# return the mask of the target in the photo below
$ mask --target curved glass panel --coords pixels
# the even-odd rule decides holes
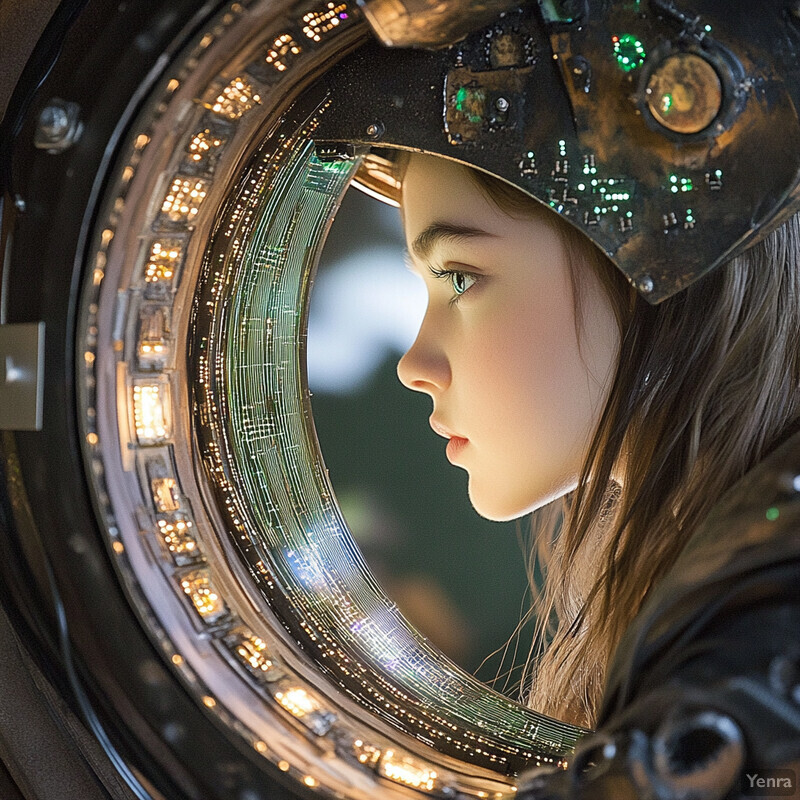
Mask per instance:
[[[368,570],[340,514],[316,444],[304,374],[302,347],[309,283],[327,225],[358,162],[352,159],[320,161],[310,138],[277,132],[253,161],[220,223],[207,254],[203,287],[198,293],[195,351],[201,388],[197,393],[199,418],[205,427],[203,459],[212,482],[217,486],[231,531],[265,597],[319,668],[360,703],[437,749],[501,771],[514,770],[533,759],[551,761],[569,751],[576,741],[576,729],[531,712],[492,691],[447,660],[407,623],[393,603],[389,602]],[[302,126],[306,132],[314,128],[313,118]]]

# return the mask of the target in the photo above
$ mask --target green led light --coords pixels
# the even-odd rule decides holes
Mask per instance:
[[[780,515],[780,510],[776,507],[769,507],[766,512],[766,517],[768,521],[776,521]]]
[[[623,71],[629,72],[639,67],[644,61],[646,57],[646,52],[643,43],[632,34],[623,34],[618,36],[616,35],[612,37],[614,52],[618,64]]]
[[[320,168],[325,172],[337,173],[339,174],[344,173],[348,173],[352,171],[352,165],[345,159],[340,160],[319,162],[317,159]]]
[[[685,192],[691,192],[694,188],[693,179],[686,177],[681,177],[675,174],[670,174],[669,179],[670,189],[672,193],[676,193],[680,191]]]
[[[661,99],[661,109],[663,114],[668,114],[673,104],[673,99],[671,94],[664,94]]]
[[[482,121],[485,109],[485,101],[486,97],[485,93],[482,89],[465,86],[461,86],[458,90],[455,97],[455,106],[458,111],[466,115],[467,119],[472,123],[478,123]]]

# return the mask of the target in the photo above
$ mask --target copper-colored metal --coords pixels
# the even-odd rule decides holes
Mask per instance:
[[[399,165],[404,151],[398,150],[387,150],[380,152],[371,152],[364,157],[354,180],[354,185],[365,193],[398,208],[401,201],[401,170]]]
[[[648,108],[657,122],[669,130],[682,134],[694,134],[705,130],[719,114],[723,100],[721,81],[712,65],[699,55],[689,52],[680,52],[669,56],[653,72],[648,82],[646,96]]]
[[[517,0],[359,0],[359,6],[378,37],[387,46],[406,47],[441,48],[458,41],[470,33],[489,23],[504,11],[518,6]]]

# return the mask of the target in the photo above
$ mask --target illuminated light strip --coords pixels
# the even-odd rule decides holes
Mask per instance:
[[[165,259],[160,249],[151,249],[150,256],[144,270],[141,269],[142,259],[142,253],[138,249],[138,244],[130,250],[127,257],[129,265],[135,259],[136,272],[134,274],[134,284],[128,288],[132,290],[128,293],[133,297],[144,288],[143,296],[150,301],[157,297],[159,302],[164,302],[164,290],[172,289],[177,282],[176,278],[179,273],[179,268],[184,255],[183,250],[188,238],[178,240],[179,247],[173,249],[172,244],[163,239],[158,241],[164,243],[164,253],[168,254]],[[146,451],[145,462],[149,464],[156,459],[161,459],[166,455],[165,459],[157,472],[149,469],[139,471],[138,479],[140,482],[145,497],[151,492],[153,496],[153,503],[158,514],[162,514],[167,515],[164,517],[156,516],[159,521],[159,528],[161,528],[160,522],[178,523],[179,517],[174,512],[180,510],[180,505],[183,500],[184,505],[189,502],[185,498],[181,498],[178,489],[177,483],[174,478],[169,477],[169,471],[180,467],[170,460],[172,456],[164,454],[164,451],[172,452],[172,447],[161,450],[151,451]],[[314,786],[321,785],[327,788],[331,773],[338,773],[341,767],[337,764],[333,763],[333,770],[326,773],[327,778],[324,778],[305,763],[301,763],[301,759],[294,761],[295,755],[292,754],[293,763],[298,763],[298,767],[292,768],[295,773],[295,778],[299,774],[305,782],[308,786]],[[276,750],[272,751],[273,743],[271,739],[269,748],[262,738],[251,739],[257,752],[262,753],[270,752],[270,758],[275,761],[279,758],[283,759],[287,754],[287,749],[292,752],[292,746],[287,747],[283,746],[279,749],[277,743],[275,746]],[[171,653],[172,663],[176,666],[186,668],[187,672],[191,672],[200,663],[199,661],[193,666],[192,661],[197,658],[197,654],[192,648],[190,643],[187,644],[188,650],[180,650],[187,655],[184,661],[184,656],[177,653]],[[259,670],[263,672],[263,667],[256,666],[260,663],[266,666],[266,674],[274,675],[270,663],[269,657],[264,655],[264,642],[256,637],[253,638],[261,644],[255,648],[255,653],[265,660],[259,662],[259,658],[255,658],[255,664],[251,661],[245,665],[252,673],[254,665]],[[207,693],[197,699],[202,702],[209,708],[224,707],[224,692],[220,694],[218,685]],[[122,341],[114,342],[114,351],[119,352],[134,353],[136,341],[131,341],[132,335],[133,324],[125,330],[126,338],[124,349]],[[192,603],[198,613],[205,617],[208,621],[213,617],[214,609],[208,605],[211,598],[210,594],[205,594],[199,610],[194,596],[192,599]],[[259,560],[254,566],[260,576],[264,578],[262,585],[269,584],[273,577],[272,562],[268,560],[269,568],[265,566],[263,561]],[[329,603],[347,602],[348,595],[347,578],[345,578],[345,582],[340,592],[337,588],[337,591],[328,593],[327,597]],[[197,638],[204,645],[206,641],[206,637],[210,634],[212,641],[219,645],[223,638],[222,630],[218,629],[208,632],[201,632]],[[191,158],[191,151],[188,159],[185,151],[178,154],[183,160],[177,168],[178,173],[185,168],[185,172],[189,175],[195,175],[196,171],[191,169],[191,165],[187,165],[188,160],[197,162],[197,159]],[[134,231],[134,235],[140,236],[139,241],[143,240],[149,243],[153,236],[152,232],[155,228],[147,227],[138,231]],[[314,215],[315,210],[312,206],[311,212],[306,207],[298,217],[300,220],[300,227],[308,223],[308,217]],[[141,134],[136,141],[137,152],[146,146],[150,139],[149,135]],[[190,497],[194,497],[191,484],[186,474],[180,471],[175,475],[180,475],[181,480],[185,482],[187,492]],[[196,120],[194,123],[187,123],[184,133],[188,134],[192,131],[197,131],[203,123]],[[326,192],[325,180],[317,180],[312,188],[315,191]],[[99,455],[92,453],[95,468],[102,466],[102,460],[106,458],[106,454]],[[172,636],[172,630],[162,630],[157,622],[151,625],[156,630],[165,634],[167,638]],[[156,617],[160,617],[160,606],[150,601],[150,611],[154,613]],[[284,720],[277,720],[278,717],[286,717],[281,712],[276,709],[271,714],[277,719],[269,721],[273,724],[277,721],[283,724]],[[332,655],[335,644],[334,640],[328,638],[323,632],[321,638],[324,638],[331,646],[327,651]],[[343,564],[339,566],[339,574],[347,576],[351,565]],[[177,79],[170,81],[169,92],[177,91],[180,85]],[[245,209],[243,213],[244,219],[249,214],[251,219],[260,212],[249,209]],[[281,760],[277,762],[282,770],[286,770],[290,769],[289,761]],[[283,170],[285,164],[285,160],[276,161],[269,165]],[[203,46],[208,46],[213,40],[213,36],[208,35],[203,38]],[[280,201],[276,205],[279,213],[290,204],[291,199],[288,204],[285,200],[282,207]],[[366,669],[361,663],[351,665],[356,672]],[[154,146],[161,146],[162,142],[157,133],[154,136]],[[122,548],[122,542],[114,542],[114,551],[118,553],[122,552],[122,549],[117,549],[117,545]],[[96,312],[91,310],[88,324],[93,324],[96,320],[93,318]],[[183,602],[184,599],[179,592],[173,592],[173,597]],[[374,767],[374,762],[370,761],[371,756],[368,756],[368,762],[360,762],[366,764],[367,768]],[[180,323],[182,318],[178,316],[180,310],[176,309],[175,323]],[[183,143],[191,140],[179,135],[177,140]],[[206,530],[205,526],[201,524],[201,517],[198,517],[198,523],[204,531],[204,537],[206,534]],[[407,793],[404,788],[398,787],[395,791],[400,792],[403,796]],[[186,586],[182,586],[183,590],[187,597],[191,597],[190,593]],[[341,648],[337,652],[337,658],[342,657],[347,661],[347,657],[342,655]],[[204,208],[200,213],[203,215],[210,213],[211,209]],[[232,249],[235,250],[240,247],[238,241],[232,244]],[[232,660],[229,652],[225,652],[225,657],[230,663]],[[125,394],[121,391],[119,395],[124,406]],[[137,182],[135,187],[140,188],[141,182],[138,175],[136,177]],[[136,581],[141,580],[143,576],[137,570]],[[151,196],[150,199],[156,201],[156,209],[160,198]],[[193,525],[187,518],[186,520],[187,524],[185,531]],[[301,313],[300,309],[295,302],[294,312]],[[183,629],[186,625],[185,618],[182,623],[181,632],[186,633]],[[135,545],[134,541],[128,542],[126,539],[126,543],[131,544],[131,550],[133,550]],[[332,503],[331,497],[325,497],[325,503]],[[239,659],[244,663],[246,663],[241,653],[238,653]],[[170,580],[171,586],[173,590],[176,588],[173,580]],[[210,593],[215,594],[209,584],[207,588]],[[120,233],[128,235],[123,226]],[[242,682],[235,679],[230,683],[237,684]],[[184,574],[182,573],[185,580],[192,573]],[[289,314],[293,312],[286,306],[286,313]],[[152,516],[152,509],[148,509],[146,513]],[[332,751],[326,750],[326,755],[333,755]],[[385,785],[383,786],[384,792],[391,787]],[[183,219],[175,219],[174,222],[183,222]],[[260,695],[263,697],[267,693],[262,690]],[[327,748],[330,742],[326,742],[322,745]],[[224,127],[222,122],[216,122],[220,127]],[[95,411],[94,407],[90,406],[88,411]],[[340,741],[337,733],[335,739],[337,743]],[[156,571],[163,570],[163,563]],[[250,658],[253,658],[254,651],[250,651]],[[153,221],[151,218],[147,223],[148,227]],[[193,692],[197,697],[199,692],[195,689]],[[143,601],[142,604],[147,608],[147,601]],[[217,365],[212,365],[209,369],[215,369]],[[165,389],[169,392],[169,386],[165,384]],[[178,433],[178,426],[176,422],[176,437]],[[176,390],[176,404],[179,402],[177,398],[178,393]],[[282,432],[278,430],[277,434],[282,437]],[[374,773],[370,773],[370,778],[374,778]],[[156,220],[156,226],[162,220]],[[290,440],[288,444],[291,449],[292,444]],[[155,178],[150,183],[155,185]],[[107,501],[102,501],[107,508]],[[176,415],[175,420],[182,419]],[[302,234],[298,236],[298,240],[302,238]],[[145,472],[147,473],[147,478],[143,477]],[[320,630],[318,626],[315,626],[315,630]],[[179,120],[183,126],[184,120]],[[333,530],[327,532],[333,535]],[[217,595],[215,600],[221,600]],[[239,674],[244,674],[240,668]],[[377,749],[378,757],[381,751]],[[127,579],[135,583],[132,578]],[[302,609],[302,602],[298,607]],[[116,507],[110,510],[117,511]],[[224,602],[221,607],[225,609]],[[138,251],[139,257],[135,258]],[[180,79],[184,79],[183,73]],[[154,230],[160,230],[157,226]],[[123,410],[122,414],[124,417],[125,413]],[[274,435],[276,431],[270,432]],[[149,583],[152,584],[152,577]],[[201,159],[206,158],[201,155]],[[132,171],[132,167],[127,168]],[[119,349],[115,346],[119,344]],[[181,384],[176,383],[176,387]],[[347,664],[352,664],[348,660]],[[215,701],[215,697],[220,699]],[[314,773],[309,776],[309,772]],[[178,508],[173,507],[177,504]],[[367,744],[366,748],[371,747]],[[244,244],[241,249],[244,250]],[[272,35],[276,32],[273,30]],[[230,75],[231,71],[226,74]],[[123,286],[123,290],[127,287]]]
[[[378,773],[392,781],[420,790],[431,792],[436,789],[439,777],[437,771],[406,754],[398,754],[393,750],[387,750],[380,760],[378,767]]]
[[[134,425],[137,441],[141,445],[151,445],[164,443],[170,436],[170,396],[169,385],[165,382],[136,382],[132,388],[132,394]]]
[[[194,219],[207,195],[210,185],[209,181],[199,178],[179,174],[173,178],[168,191],[161,205],[162,215],[171,222],[187,222]]]
[[[257,679],[269,682],[275,681],[285,676],[285,672],[276,660],[271,655],[264,640],[248,631],[240,629],[229,636],[226,640],[231,650]]]
[[[193,135],[186,147],[189,162],[196,166],[205,165],[213,165],[219,153],[220,148],[225,144],[226,138],[206,127]]]
[[[172,285],[183,257],[183,244],[181,240],[175,239],[158,239],[152,242],[147,260],[144,266],[144,279],[147,284],[167,284]]]
[[[196,560],[200,555],[198,544],[191,532],[192,522],[188,518],[177,516],[158,519],[157,523],[162,540],[167,547],[175,563],[181,566]]]
[[[380,758],[382,754],[382,750],[377,746],[365,743],[362,739],[356,739],[353,743],[353,753],[356,757],[359,763],[366,765],[374,765]]]
[[[335,714],[323,708],[321,702],[303,687],[291,685],[287,685],[275,692],[274,696],[279,705],[303,723],[318,736],[323,736],[330,730],[336,718]]]
[[[261,99],[251,84],[243,78],[237,77],[227,85],[217,97],[210,107],[211,111],[229,120],[236,120],[252,108],[261,103]]]
[[[216,623],[227,615],[227,607],[211,582],[210,570],[206,568],[201,568],[180,576],[180,585],[183,591],[189,598],[194,608],[202,620],[208,624]]]
[[[324,11],[306,13],[302,19],[304,23],[303,32],[307,37],[315,42],[320,42],[323,36],[340,25],[343,20],[347,20],[349,16],[346,3],[340,3],[328,2]]]
[[[302,48],[289,33],[284,33],[277,37],[273,42],[265,57],[265,62],[280,72],[286,71],[293,60],[297,56],[302,52]]]

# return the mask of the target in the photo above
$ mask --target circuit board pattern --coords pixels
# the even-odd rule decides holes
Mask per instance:
[[[212,297],[198,374],[209,378],[200,413],[207,426],[206,466],[217,485],[236,539],[265,595],[318,666],[343,690],[376,713],[438,749],[503,772],[517,770],[522,763],[554,763],[575,744],[575,729],[531,712],[491,691],[448,661],[405,621],[395,605],[388,601],[369,572],[338,509],[315,441],[301,352],[309,278],[321,246],[322,231],[357,165],[357,160],[319,161],[312,142],[286,142],[253,166],[212,247],[205,297]]]

